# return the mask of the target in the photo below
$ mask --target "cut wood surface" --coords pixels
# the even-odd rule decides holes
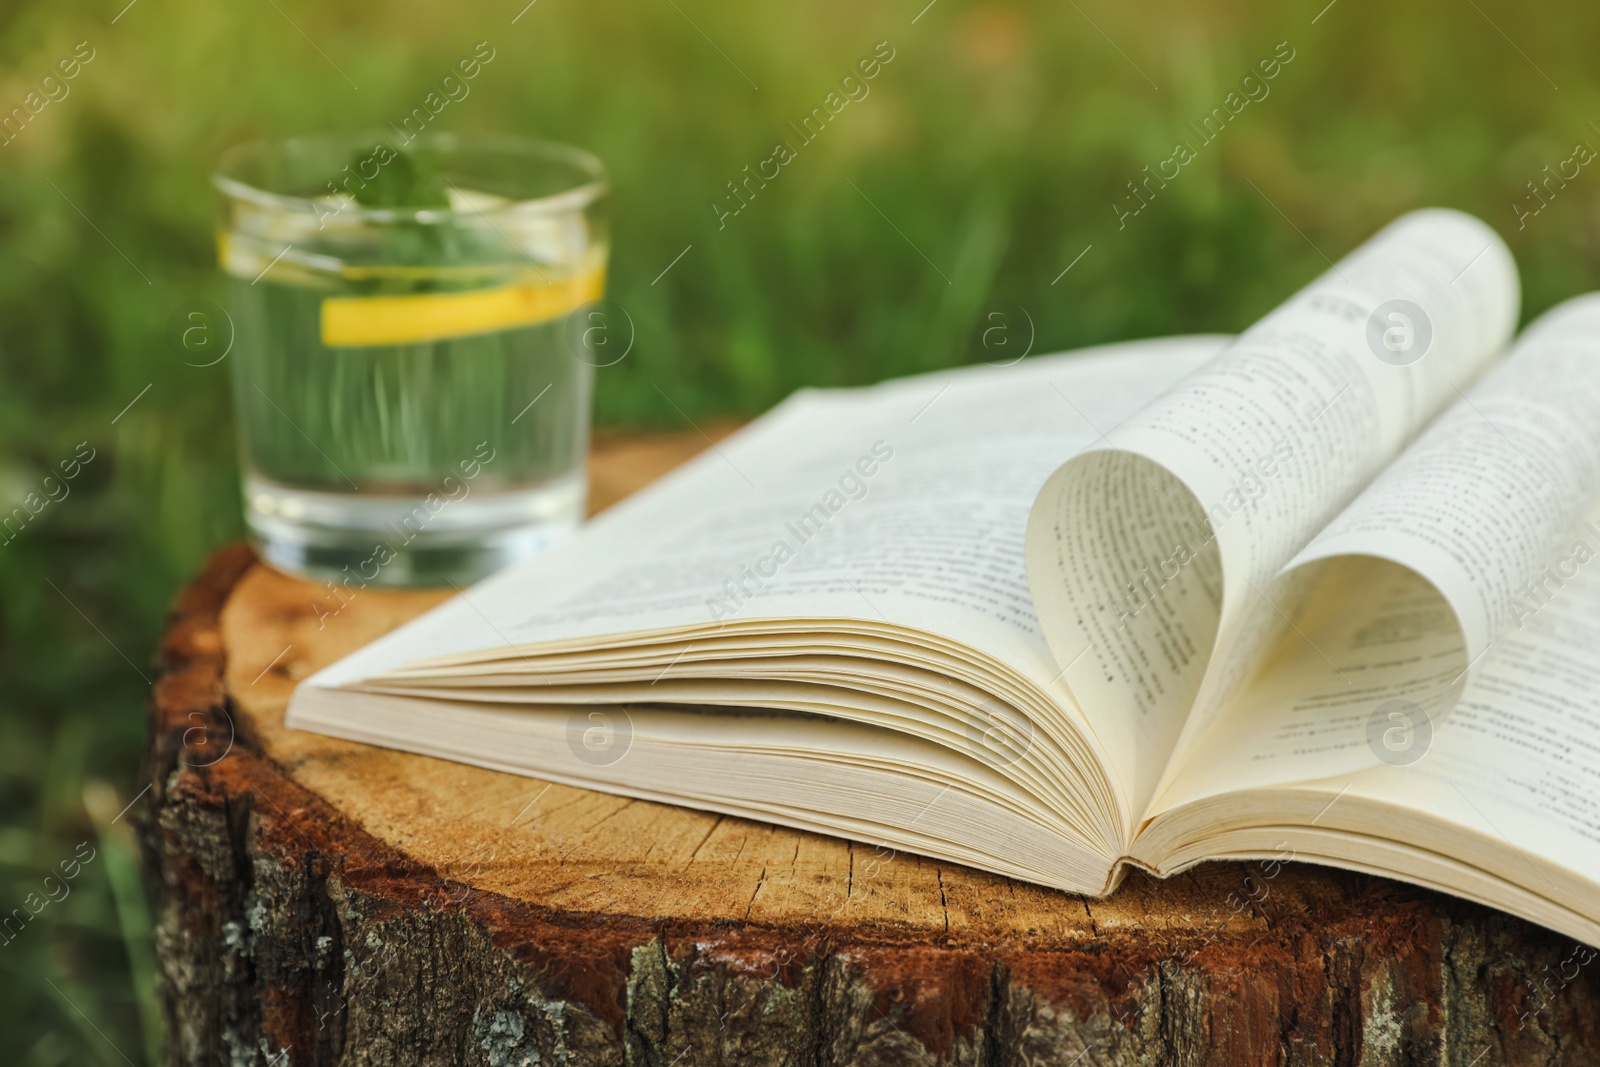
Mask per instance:
[[[1594,1064],[1600,1061],[1600,960],[1557,935],[1472,904],[1376,878],[1296,864],[1209,864],[1167,881],[1133,875],[1113,897],[1093,901],[877,847],[286,730],[283,712],[296,682],[443,599],[448,592],[363,589],[337,600],[323,585],[282,576],[241,545],[221,551],[177,601],[160,656],[146,771],[153,789],[138,811],[153,890],[170,1031],[169,1064],[289,1065],[784,1064],[1166,1065]],[[594,504],[607,506],[710,444],[713,433],[597,440],[591,467]]]

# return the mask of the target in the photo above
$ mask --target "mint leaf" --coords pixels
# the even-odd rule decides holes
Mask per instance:
[[[444,184],[437,173],[423,161],[404,151],[396,151],[394,158],[380,167],[376,177],[359,186],[353,193],[357,202],[366,207],[427,208],[448,208],[450,203]],[[352,170],[368,159],[367,153],[359,151],[351,159]]]

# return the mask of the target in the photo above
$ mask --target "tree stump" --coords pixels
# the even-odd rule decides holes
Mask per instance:
[[[1600,966],[1565,938],[1487,909],[1387,880],[1297,864],[1208,864],[1166,882],[1133,875],[1113,897],[1094,901],[875,847],[285,730],[283,712],[295,682],[444,598],[442,593],[362,590],[330,617],[321,586],[280,576],[238,545],[219,552],[177,600],[161,651],[145,770],[151,794],[136,807],[155,901],[172,1065],[488,1065],[1016,1065],[1405,1065],[1592,1064],[1600,1061]],[[606,505],[691,455],[710,440],[699,435],[597,442],[592,468],[597,502]]]

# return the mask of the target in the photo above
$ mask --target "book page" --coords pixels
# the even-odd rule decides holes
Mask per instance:
[[[1142,799],[1149,800],[1174,750],[1206,729],[1212,710],[1254,672],[1253,653],[1296,605],[1264,601],[1262,592],[1290,561],[1505,344],[1516,320],[1519,293],[1513,262],[1503,242],[1483,223],[1454,211],[1430,210],[1407,215],[1385,229],[1240,337],[1225,353],[1128,421],[1109,428],[1095,447],[1051,476],[1029,520],[1029,579],[1046,637],[1073,693]]]
[[[1600,562],[1600,508],[1587,515],[1582,536],[1588,550],[1544,584],[1544,599],[1491,646],[1448,720],[1433,728],[1431,744],[1414,747],[1415,761],[1367,773],[1365,790],[1409,809],[1452,820],[1488,842],[1515,881],[1600,921],[1593,885],[1600,884]],[[1552,879],[1532,867],[1536,863],[1574,873],[1590,883],[1590,892],[1581,901],[1553,892]]]
[[[1007,657],[1040,636],[1027,596],[1021,549],[1026,511],[1049,470],[1096,439],[1086,416],[1103,423],[1122,419],[1218,351],[1224,339],[1198,338],[1141,342],[1010,366],[923,376],[858,390],[802,391],[757,422],[590,523],[582,537],[489,579],[324,673],[330,685],[420,659],[550,641],[591,646],[593,637],[684,626],[716,627],[763,619],[850,618],[935,630],[963,642],[980,634],[983,647]],[[1041,644],[1039,670],[1054,675]]]
[[[1104,781],[1097,746],[1058,679],[1029,598],[1022,556],[1027,509],[1050,470],[1097,438],[1093,426],[1119,422],[1216,352],[1224,340],[1197,338],[1122,345],[1084,354],[928,376],[861,390],[801,393],[755,425],[598,519],[580,538],[483,583],[309,680],[305,686],[351,686],[417,662],[462,654],[517,663],[532,685],[556,684],[563,668],[558,656],[579,650],[627,657],[669,637],[680,640],[680,656],[656,673],[675,682],[674,698],[693,702],[695,679],[722,679],[739,662],[747,705],[783,706],[781,689],[763,686],[759,671],[775,637],[803,633],[837,653],[853,653],[858,674],[871,673],[873,661],[918,661],[989,694],[989,710],[973,709],[955,731],[992,763],[1020,762],[1007,733],[1035,731],[1091,780]],[[1119,799],[1102,793],[1094,805],[1125,820]],[[863,644],[872,637],[895,638],[906,653]],[[845,685],[834,699],[840,715],[855,714]],[[929,714],[902,700],[893,705],[901,715]],[[714,658],[703,658],[697,641],[711,645]]]
[[[1390,559],[1426,578],[1448,598],[1463,631],[1470,661],[1478,659],[1493,639],[1534,607],[1538,577],[1568,554],[1569,537],[1600,492],[1600,293],[1563,302],[1525,329],[1508,357],[1477,387],[1461,391],[1448,411],[1290,564],[1291,569],[1340,556],[1363,555]]]
[[[1378,738],[1406,744],[1417,729],[1438,730],[1470,676],[1498,641],[1522,628],[1585,562],[1600,552],[1600,528],[1585,524],[1585,516],[1600,499],[1600,293],[1564,302],[1528,327],[1504,362],[1458,401],[1285,569],[1321,594],[1316,606],[1301,612],[1255,683],[1218,717],[1210,736],[1195,747],[1182,792],[1323,777],[1381,763],[1391,753],[1368,745],[1368,720],[1379,714]]]
[[[1165,867],[1170,856],[1194,857],[1228,852],[1253,825],[1269,827],[1272,838],[1307,839],[1298,829],[1347,836],[1319,853],[1342,866],[1363,866],[1418,881],[1425,864],[1407,849],[1474,868],[1478,874],[1438,885],[1600,943],[1600,725],[1600,515],[1598,506],[1581,520],[1577,539],[1585,548],[1539,582],[1540,598],[1490,644],[1446,720],[1408,714],[1392,720],[1365,708],[1348,723],[1335,717],[1307,718],[1302,741],[1331,751],[1319,766],[1331,772],[1350,748],[1360,750],[1365,760],[1344,759],[1345,772],[1296,782],[1283,779],[1284,762],[1267,762],[1254,772],[1243,748],[1231,757],[1221,747],[1191,767],[1184,796],[1168,791],[1161,813],[1141,840],[1143,862]],[[1569,913],[1564,918],[1527,900],[1530,893]],[[1515,888],[1501,891],[1481,885],[1484,874]],[[1248,740],[1247,729],[1235,731],[1235,742]]]

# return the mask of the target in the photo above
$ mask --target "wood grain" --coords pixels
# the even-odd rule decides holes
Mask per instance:
[[[1134,876],[1112,898],[1091,901],[882,848],[608,795],[284,729],[283,712],[295,682],[443,599],[441,592],[361,590],[335,600],[325,587],[277,574],[241,546],[223,550],[177,602],[161,654],[146,767],[155,800],[140,812],[158,920],[173,1064],[797,1064],[1451,1064],[1585,1064],[1600,1061],[1600,968],[1553,934],[1476,906],[1379,879],[1299,865],[1211,864],[1166,882]],[[705,447],[728,427],[681,435],[597,440],[591,469],[596,505],[607,506]]]

